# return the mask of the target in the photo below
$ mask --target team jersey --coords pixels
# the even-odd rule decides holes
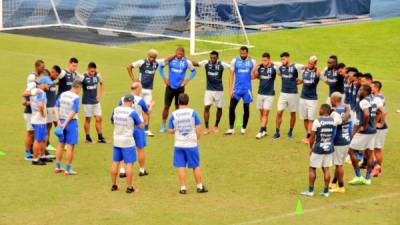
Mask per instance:
[[[138,114],[140,119],[143,121],[143,113],[148,113],[149,111],[149,110],[146,103],[142,97],[138,96],[134,96],[134,103],[132,105],[132,109]],[[123,101],[124,97],[121,97],[119,104],[119,106],[121,106],[123,105]]]
[[[77,79],[81,81],[82,83],[83,94],[82,101],[83,104],[98,104],[97,97],[98,84],[102,83],[102,78],[100,74],[98,72],[95,76],[90,76],[86,73],[82,75],[78,75]]]
[[[160,64],[163,64],[163,60],[156,60],[155,62],[151,62],[147,59],[142,59],[144,60],[139,60],[132,63],[132,66],[139,69],[139,76],[138,78],[141,82],[143,88],[152,90],[153,89],[154,77],[157,70]]]
[[[113,111],[111,119],[114,125],[113,137],[114,143],[113,143],[115,147],[125,148],[128,147],[134,147],[136,144],[133,136],[134,126],[142,123],[142,121],[137,113],[130,107],[118,106]]]
[[[226,63],[222,61],[218,61],[218,62],[214,64],[210,61],[204,60],[200,62],[199,61],[199,66],[205,68],[206,74],[206,78],[207,84],[206,89],[212,91],[223,91],[223,83],[222,79],[223,73],[225,68],[230,68],[229,64]]]
[[[30,103],[32,111],[31,123],[34,124],[45,124],[47,123],[46,119],[46,115],[42,115],[39,108],[42,106],[44,107],[44,112],[46,112],[46,101],[47,103],[46,93],[42,90],[38,88],[35,88],[31,90]]]
[[[27,86],[25,90],[27,91],[31,91],[32,89],[36,88],[36,81],[38,78],[34,72],[31,72],[27,77]],[[32,110],[30,105],[29,103],[26,107],[25,105],[24,112],[26,114],[31,114],[32,112]],[[30,98],[31,97],[28,96],[24,97],[27,102],[29,102]]]
[[[358,85],[352,84],[352,86],[350,90],[349,91],[349,95],[351,96],[350,101],[350,106],[353,111],[356,111],[359,105],[359,92],[358,94],[360,87],[356,86]]]
[[[325,68],[324,72],[323,73],[324,80],[328,83],[329,87],[329,97],[332,93],[337,92],[344,93],[344,78],[339,73],[336,69],[331,69]]]
[[[379,95],[373,96],[373,99],[377,107],[377,109],[378,109],[383,107],[386,112],[387,110],[386,104],[385,102],[385,98],[383,94],[381,93],[377,94]],[[376,128],[379,129],[387,129],[388,127],[388,125],[387,125],[386,121],[385,121],[382,128]]]
[[[349,144],[350,144],[351,139],[351,135],[352,131],[351,121],[342,122],[338,124],[337,129],[336,135],[334,141],[334,145],[337,146],[345,146]],[[334,112],[330,115],[333,117],[336,115],[339,115],[341,119],[342,118],[346,112],[346,106],[342,104],[334,108]]]
[[[169,129],[174,129],[175,133],[175,147],[188,148],[198,147],[196,131],[196,126],[200,125],[201,121],[197,113],[193,109],[187,108],[182,109],[178,109],[172,113],[169,119]]]
[[[56,88],[56,84],[54,83],[50,85],[49,84],[49,88],[46,92],[47,99],[47,103],[46,107],[48,108],[52,108],[55,107],[57,97]]]
[[[246,93],[250,91],[251,91],[252,87],[251,82],[251,73],[253,68],[255,64],[255,60],[249,57],[243,60],[239,57],[235,57],[231,62],[231,70],[234,71],[235,75],[235,79],[234,90],[235,93]]]
[[[59,109],[60,119],[66,119],[71,112],[75,112],[76,113],[73,119],[78,119],[78,115],[80,103],[80,98],[78,95],[71,91],[66,91],[61,94],[58,98],[56,102],[56,108],[58,108]]]
[[[316,100],[318,99],[317,90],[317,86],[319,82],[319,78],[316,73],[316,68],[313,69],[305,68],[302,77],[303,85],[301,94],[301,98],[309,100]]]
[[[330,116],[322,116],[313,122],[312,131],[316,132],[315,137],[315,142],[313,148],[313,152],[317,154],[328,154],[333,152],[334,150],[333,140],[334,140],[336,129],[336,123],[334,118]]]
[[[298,93],[297,82],[297,80],[299,72],[303,67],[303,65],[299,64],[292,64],[288,66],[281,65],[283,64],[281,63],[277,64],[281,66],[279,66],[278,74],[281,76],[282,82],[281,92],[284,93],[294,94]]]
[[[351,97],[352,87],[352,83],[349,83],[348,78],[345,78],[344,81],[344,103],[348,105],[352,104],[351,103]]]
[[[371,94],[363,99],[359,102],[359,106],[357,109],[357,118],[359,122],[359,126],[363,126],[364,122],[368,122],[368,127],[367,129],[360,132],[360,133],[365,134],[374,134],[377,132],[376,129],[375,120],[376,116],[377,106]],[[363,121],[363,111],[364,109],[368,109],[370,116],[369,120],[367,121]]]
[[[274,64],[271,64],[267,66],[262,65],[258,68],[256,74],[257,74],[260,81],[259,80],[259,85],[258,94],[263,95],[275,96],[275,90],[274,85],[276,77],[277,71],[276,66],[275,68]]]
[[[59,97],[62,93],[70,90],[72,86],[73,81],[75,80],[78,75],[78,73],[76,72],[71,72],[67,70],[62,70],[58,77],[58,95]]]
[[[195,69],[193,66],[192,62],[184,57],[180,59],[175,58],[170,61],[166,63],[164,61],[164,64],[168,64],[169,70],[169,84],[170,88],[174,89],[178,89],[181,85],[184,80],[186,75],[186,71],[189,69],[192,73],[193,74],[195,74]],[[163,69],[164,65],[160,65],[160,69]],[[161,72],[162,74],[164,73],[160,70],[160,74]]]

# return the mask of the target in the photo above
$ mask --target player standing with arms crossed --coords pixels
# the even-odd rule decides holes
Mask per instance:
[[[246,129],[250,114],[250,110],[249,106],[252,101],[252,93],[251,74],[256,62],[255,60],[249,57],[248,49],[245,45],[240,48],[240,56],[235,58],[231,62],[231,69],[229,79],[229,92],[230,96],[229,117],[229,129],[225,133],[225,135],[234,135],[234,125],[236,116],[235,112],[237,105],[242,98],[243,100],[243,123],[240,131],[241,135],[246,133]]]

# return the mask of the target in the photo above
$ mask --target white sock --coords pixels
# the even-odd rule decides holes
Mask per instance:
[[[197,188],[202,189],[203,187],[202,183],[198,184],[197,183]]]
[[[144,167],[140,167],[139,171],[142,173],[146,172],[145,171],[145,168]]]
[[[180,190],[186,190],[186,186],[182,186],[181,185]]]
[[[125,168],[121,167],[123,168],[120,168],[120,173],[125,173]]]

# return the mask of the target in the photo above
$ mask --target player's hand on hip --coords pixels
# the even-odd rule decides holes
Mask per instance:
[[[101,98],[102,97],[96,96],[96,101],[100,102]]]

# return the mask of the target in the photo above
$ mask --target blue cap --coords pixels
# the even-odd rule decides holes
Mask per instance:
[[[64,137],[64,133],[62,128],[60,126],[56,126],[54,130],[54,133],[57,137],[62,139]]]
[[[41,76],[38,81],[39,84],[45,84],[52,85],[53,83],[53,81],[47,76]]]
[[[124,102],[134,102],[134,96],[130,94],[126,95],[124,98]]]

